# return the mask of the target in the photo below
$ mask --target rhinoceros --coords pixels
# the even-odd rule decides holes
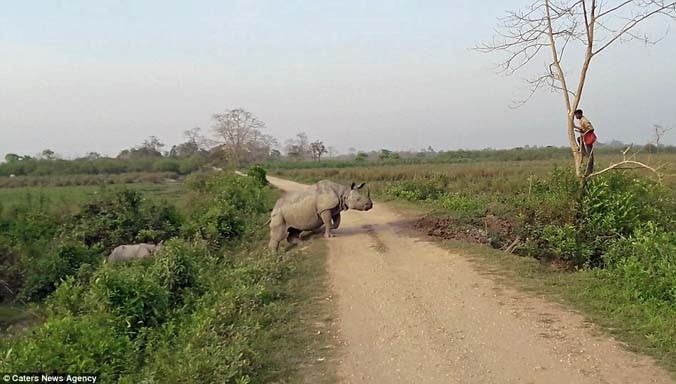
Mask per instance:
[[[142,244],[125,245],[121,245],[115,248],[108,257],[108,262],[116,262],[127,261],[146,258],[151,256],[160,249],[161,249],[162,243],[157,245],[153,244],[141,243]]]
[[[373,206],[368,188],[364,194],[365,182],[357,186],[354,182],[351,186],[346,186],[327,180],[323,180],[305,190],[288,193],[277,201],[271,214],[270,225],[270,237],[269,248],[274,251],[278,250],[279,243],[286,238],[289,243],[298,243],[301,231],[317,230],[324,224],[324,237],[333,237],[331,230],[339,227],[341,219],[341,212],[350,209],[365,211],[370,210]]]

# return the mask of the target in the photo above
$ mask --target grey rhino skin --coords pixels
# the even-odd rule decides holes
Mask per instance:
[[[146,258],[151,256],[161,248],[161,242],[159,245],[142,243],[143,244],[121,245],[115,248],[108,257],[108,262],[120,262]]]
[[[315,230],[324,225],[325,230],[324,236],[328,238],[333,236],[330,230],[339,228],[341,217],[341,212],[350,209],[362,211],[369,211],[373,206],[369,191],[362,193],[365,184],[346,186],[324,179],[306,190],[288,193],[277,201],[271,214],[270,225],[270,237],[269,248],[275,252],[278,248],[280,242],[286,238],[289,243],[297,243],[301,232]]]

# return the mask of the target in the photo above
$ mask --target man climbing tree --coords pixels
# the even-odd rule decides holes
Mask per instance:
[[[585,117],[581,109],[577,109],[575,112],[575,118],[579,120],[580,126],[575,126],[575,130],[581,134],[577,139],[579,148],[583,156],[588,157],[588,160],[585,175],[586,176],[590,175],[593,171],[594,167],[594,160],[593,147],[597,138],[594,132],[594,128],[590,121]]]
[[[563,99],[565,126],[574,162],[574,170],[582,186],[586,179],[612,169],[628,167],[639,167],[655,171],[650,166],[630,158],[610,165],[602,170],[585,174],[584,159],[575,135],[575,114],[582,100],[589,70],[599,55],[620,43],[636,40],[646,44],[658,43],[661,39],[649,36],[648,32],[655,32],[655,26],[643,32],[639,29],[650,21],[665,21],[676,20],[676,0],[530,0],[521,10],[508,12],[500,21],[496,35],[492,40],[476,47],[481,52],[503,52],[504,58],[498,68],[504,73],[510,75],[522,70],[535,70],[532,77],[526,80],[531,92],[516,105],[524,104],[536,91],[545,88],[560,93]],[[669,25],[662,23],[660,29],[669,30]],[[544,58],[544,65],[536,70]]]

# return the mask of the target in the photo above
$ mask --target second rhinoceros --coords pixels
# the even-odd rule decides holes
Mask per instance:
[[[150,257],[162,247],[162,241],[159,245],[142,243],[143,244],[121,245],[115,248],[108,257],[108,262],[120,262],[141,259]]]
[[[365,182],[357,186],[354,182],[350,187],[324,180],[305,190],[288,193],[277,201],[271,214],[270,225],[270,239],[269,248],[276,251],[280,242],[286,238],[289,243],[297,242],[302,231],[316,230],[324,225],[324,236],[328,238],[333,236],[330,230],[339,228],[341,217],[341,212],[350,209],[365,211],[370,210],[373,206],[369,190],[364,190]]]

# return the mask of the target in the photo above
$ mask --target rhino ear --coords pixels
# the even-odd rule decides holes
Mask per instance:
[[[361,183],[360,185],[355,188],[357,189],[362,189],[365,185],[365,183]]]
[[[355,189],[355,185],[357,185],[353,182],[351,185],[350,189],[353,190]]]

